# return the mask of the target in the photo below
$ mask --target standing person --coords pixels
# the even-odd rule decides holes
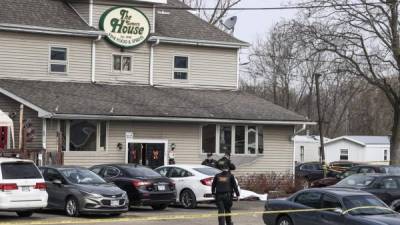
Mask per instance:
[[[229,151],[225,151],[225,153],[223,157],[217,161],[217,168],[221,170],[226,167],[227,169],[228,167],[229,171],[232,171],[236,169],[236,166],[231,162],[230,157],[230,153]]]
[[[175,147],[171,147],[171,149],[168,154],[169,161],[169,165],[174,165],[175,163],[175,154],[174,149],[175,151]]]
[[[207,153],[207,158],[202,162],[202,166],[203,165],[216,168],[217,164],[217,161],[211,157],[214,155],[211,153]]]
[[[233,202],[233,194],[234,192],[239,200],[240,195],[236,181],[234,177],[230,172],[227,166],[222,166],[222,172],[216,175],[213,180],[212,185],[212,193],[215,197],[216,203],[218,210],[218,214],[231,214],[231,209]],[[232,221],[230,216],[219,215],[218,219],[219,225],[225,225],[233,225]]]

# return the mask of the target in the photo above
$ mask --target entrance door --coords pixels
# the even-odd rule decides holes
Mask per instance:
[[[128,142],[127,147],[128,145],[128,152],[127,163],[135,163],[143,165],[153,169],[165,165],[166,159],[166,152],[167,144],[165,141],[161,142],[151,141],[152,142],[146,141],[141,141],[140,140],[136,141]]]

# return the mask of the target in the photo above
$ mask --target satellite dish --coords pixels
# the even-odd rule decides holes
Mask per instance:
[[[236,22],[237,24],[237,16],[233,16],[224,21],[221,21],[221,24],[228,30],[232,32],[230,33],[233,33],[235,28]]]

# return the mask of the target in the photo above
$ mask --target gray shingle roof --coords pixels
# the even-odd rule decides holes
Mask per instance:
[[[32,81],[16,80],[6,80],[4,79],[0,81],[0,87],[29,102],[51,113],[64,114],[98,115],[107,116],[132,116],[155,117],[196,118],[274,121],[307,121],[304,117],[253,95],[238,91],[220,90],[204,90],[173,88],[166,88],[147,86],[111,85],[84,83]]]
[[[156,25],[156,31],[155,35],[159,36],[176,38],[187,39],[194,39],[210,41],[229,42],[235,43],[246,44],[245,42],[239,40],[216,27],[208,23],[197,16],[185,10],[164,9],[163,11],[169,12],[169,14],[163,14],[157,13],[156,16],[155,27]],[[168,3],[166,7],[180,8],[187,8],[188,6],[182,3],[178,0],[168,0]]]
[[[390,145],[390,140],[389,136],[344,136],[354,140],[361,142],[367,145]]]
[[[0,15],[0,23],[22,25],[37,26],[41,27],[65,29],[86,30],[94,30],[89,26],[77,15],[73,9],[69,7],[66,3],[60,0],[1,0]]]

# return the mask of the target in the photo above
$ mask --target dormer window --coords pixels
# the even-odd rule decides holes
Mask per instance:
[[[49,72],[54,73],[67,73],[68,65],[68,63],[67,48],[61,47],[50,47],[50,51],[49,68]]]
[[[189,57],[185,56],[174,56],[174,72],[173,76],[175,80],[186,80],[188,79],[189,67]]]

